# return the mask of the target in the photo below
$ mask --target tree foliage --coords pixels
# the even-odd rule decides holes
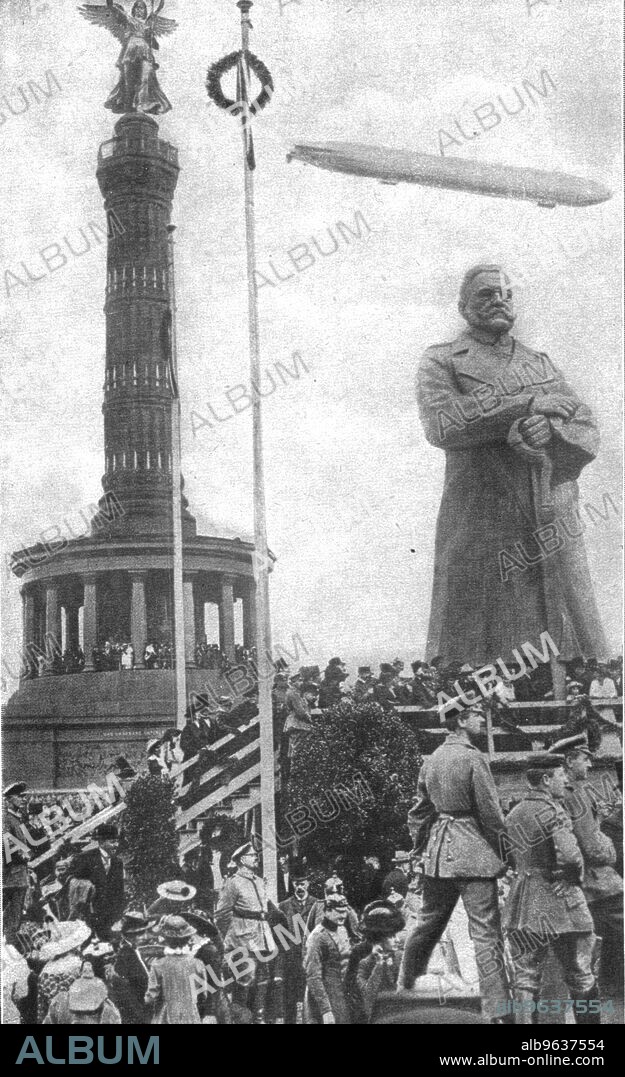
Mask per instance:
[[[288,809],[309,806],[317,825],[315,830],[301,840],[301,851],[312,861],[329,863],[339,855],[345,863],[360,863],[364,854],[374,853],[385,859],[395,849],[411,847],[406,819],[416,793],[417,780],[422,761],[417,734],[394,712],[385,711],[377,704],[346,701],[312,717],[313,730],[293,760],[287,790]],[[334,818],[322,823],[317,816],[332,814],[331,804],[345,800],[332,791],[354,785],[357,775],[362,777],[360,802],[342,806]]]
[[[178,855],[178,838],[175,822],[174,785],[172,780],[149,775],[143,775],[136,778],[127,789],[126,809],[123,815],[122,835],[126,851],[125,860],[128,878],[127,889],[132,900],[139,904],[148,904],[156,898],[156,885],[179,876]]]

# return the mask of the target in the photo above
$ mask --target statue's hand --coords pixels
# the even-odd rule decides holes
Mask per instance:
[[[552,435],[551,427],[548,419],[543,414],[531,415],[520,424],[520,432],[527,445],[534,449],[539,449],[544,447],[550,442]]]
[[[530,411],[530,415],[550,415],[559,417],[566,420],[572,417],[577,410],[579,405],[568,397],[564,395],[556,394],[547,394],[541,397],[536,397],[533,402]]]

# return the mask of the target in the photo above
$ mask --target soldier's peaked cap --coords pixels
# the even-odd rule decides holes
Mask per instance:
[[[21,781],[10,783],[3,791],[3,796],[6,797],[17,795],[21,795],[25,793],[28,787],[26,782]]]
[[[256,850],[252,842],[247,842],[232,853],[231,858],[232,861],[237,862],[245,855],[256,855]]]
[[[582,732],[573,736],[562,739],[556,742],[548,749],[548,753],[564,754],[565,757],[575,752],[582,752],[590,757],[594,756],[589,747],[588,738],[586,732]]]
[[[525,769],[530,770],[542,770],[546,771],[556,769],[564,765],[565,756],[554,752],[546,752],[538,751],[529,753],[524,760]]]

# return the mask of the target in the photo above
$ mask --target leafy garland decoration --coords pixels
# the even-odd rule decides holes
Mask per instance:
[[[243,112],[243,105],[226,97],[221,89],[221,80],[226,73],[237,65],[243,52],[237,51],[227,55],[209,67],[206,80],[206,86],[209,97],[219,108],[230,111],[232,115],[237,116]],[[263,62],[249,51],[245,53],[249,66],[260,82],[262,88],[260,93],[249,105],[249,112],[254,115],[263,110],[271,99],[274,89],[273,79],[268,69]]]

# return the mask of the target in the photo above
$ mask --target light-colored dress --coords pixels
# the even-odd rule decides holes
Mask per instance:
[[[208,990],[207,974],[203,963],[191,955],[188,950],[171,950],[166,947],[164,956],[154,960],[151,966],[145,1000],[146,1004],[155,1006],[152,1024],[202,1024],[198,1006],[199,997]]]
[[[2,940],[2,1020],[4,1024],[21,1024],[21,1016],[15,1003],[27,997],[28,989],[29,967],[25,959],[14,946]]]

